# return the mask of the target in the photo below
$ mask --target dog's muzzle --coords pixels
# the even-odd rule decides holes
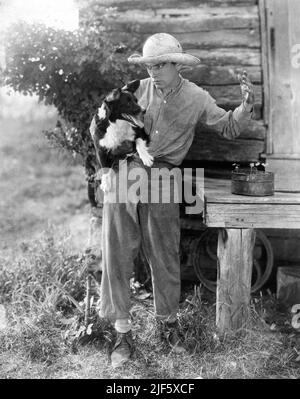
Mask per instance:
[[[135,116],[123,113],[122,112],[122,117],[127,121],[134,127],[144,128],[144,120],[143,116],[145,112],[145,110],[143,113],[143,111],[136,115]]]

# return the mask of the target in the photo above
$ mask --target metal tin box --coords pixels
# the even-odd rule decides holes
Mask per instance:
[[[246,169],[238,169],[237,171],[233,171],[231,177],[231,193],[235,194],[251,196],[269,196],[274,194],[274,172],[256,171],[258,170],[253,171]]]

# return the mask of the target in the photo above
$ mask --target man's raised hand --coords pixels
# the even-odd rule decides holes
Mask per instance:
[[[240,83],[242,95],[243,102],[245,103],[253,106],[254,102],[254,95],[253,86],[251,82],[248,77],[247,72],[244,70],[242,74],[238,74],[238,78]]]

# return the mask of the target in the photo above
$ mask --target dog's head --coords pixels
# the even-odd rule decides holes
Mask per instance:
[[[134,94],[133,94],[139,86],[139,80],[131,82],[122,88],[117,88],[113,90],[106,96],[102,105],[98,112],[98,117],[101,119],[108,119],[113,122],[114,122],[118,119],[126,120],[133,125],[141,128],[144,126],[143,122],[143,118],[144,110],[140,107]]]

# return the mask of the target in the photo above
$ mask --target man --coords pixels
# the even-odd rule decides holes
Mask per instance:
[[[174,201],[167,203],[143,203],[139,202],[109,203],[104,198],[102,233],[102,277],[100,299],[100,316],[114,320],[117,333],[117,339],[111,356],[112,366],[119,366],[131,357],[133,346],[130,319],[130,278],[132,274],[134,260],[141,244],[151,269],[155,312],[161,335],[175,352],[184,354],[185,350],[177,332],[177,316],[180,294],[180,274],[179,243],[180,237],[179,204]],[[180,44],[171,34],[159,33],[148,38],[143,47],[143,56],[134,54],[127,60],[131,63],[138,64],[146,67],[150,78],[142,80],[135,94],[140,105],[146,110],[144,118],[145,130],[150,136],[149,152],[154,158],[153,168],[166,167],[170,169],[181,164],[187,153],[193,140],[195,127],[198,121],[209,126],[225,138],[233,139],[239,135],[244,123],[250,122],[254,99],[252,86],[245,72],[240,79],[242,91],[242,104],[232,112],[219,108],[212,97],[203,89],[181,77],[179,72],[182,66],[194,66],[200,63],[199,59],[183,52]],[[143,167],[137,156],[128,159],[128,168]],[[151,168],[145,167],[148,173]]]

